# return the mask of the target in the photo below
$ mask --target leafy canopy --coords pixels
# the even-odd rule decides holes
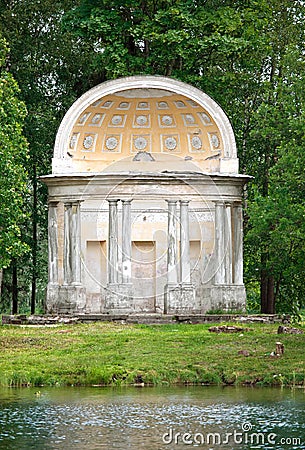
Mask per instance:
[[[18,98],[20,92],[16,82],[11,75],[4,68],[6,58],[8,49],[5,41],[0,38],[0,188],[0,269],[8,266],[12,258],[17,258],[29,249],[21,238],[21,225],[25,218],[24,209],[25,197],[27,190],[27,175],[23,164],[26,162],[28,149],[26,140],[22,133],[23,122],[26,115],[26,109],[24,104]]]

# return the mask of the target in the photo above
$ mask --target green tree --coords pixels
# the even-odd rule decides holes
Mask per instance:
[[[22,234],[22,225],[26,219],[25,210],[25,202],[28,192],[27,181],[27,175],[25,169],[25,165],[28,158],[28,146],[25,138],[23,135],[23,126],[26,113],[26,109],[24,104],[19,98],[21,94],[16,82],[11,75],[5,68],[5,64],[8,52],[8,48],[6,42],[0,37],[0,187],[0,261],[1,281],[2,283],[2,270],[7,267],[14,261],[28,251],[28,247],[24,241]],[[16,310],[16,297],[13,310]]]
[[[30,158],[27,166],[30,177],[31,199],[31,232],[27,239],[31,249],[31,260],[27,266],[32,282],[32,310],[35,303],[36,284],[44,275],[39,268],[46,265],[46,191],[37,182],[37,176],[49,172],[54,139],[61,117],[74,100],[89,88],[100,82],[117,77],[142,73],[172,76],[201,88],[221,104],[233,122],[238,145],[241,171],[254,176],[245,198],[246,213],[245,222],[246,240],[245,265],[248,290],[260,291],[261,308],[265,312],[273,312],[277,303],[279,311],[293,306],[287,300],[291,278],[293,289],[301,292],[304,283],[295,275],[298,261],[304,254],[304,242],[296,237],[292,246],[283,247],[288,234],[297,237],[301,219],[286,208],[287,194],[295,176],[291,166],[294,153],[291,147],[301,149],[303,140],[301,128],[304,108],[304,8],[302,0],[259,0],[184,0],[71,0],[53,1],[25,0],[18,2],[0,1],[0,14],[2,31],[12,48],[9,61],[10,69],[20,86],[29,113],[26,121],[25,130],[30,147]],[[294,198],[295,211],[302,211],[302,199],[300,195]],[[288,174],[285,186],[278,180],[285,168]],[[263,214],[264,220],[256,220]],[[289,223],[283,217],[290,217]]]
[[[294,185],[294,180],[302,176],[299,162],[302,157],[301,149],[304,142],[303,127],[302,122],[304,118],[304,84],[305,80],[304,61],[304,14],[302,2],[289,2],[283,0],[279,2],[271,2],[269,7],[271,14],[270,27],[266,30],[267,46],[258,104],[250,119],[251,127],[248,134],[246,152],[249,158],[248,171],[256,177],[249,191],[249,218],[246,236],[246,261],[248,270],[246,273],[248,281],[260,282],[260,300],[262,312],[270,313],[293,310],[301,304],[300,297],[304,289],[304,284],[298,274],[302,273],[298,267],[298,261],[305,252],[304,241],[298,237],[302,228],[300,212],[303,207],[302,189],[296,190],[293,202],[289,193]]]
[[[91,71],[96,73],[96,79],[103,80],[139,73],[166,75],[188,80],[201,86],[205,84],[211,86],[229,70],[234,74],[234,62],[242,58],[249,61],[249,52],[255,51],[261,39],[260,31],[265,22],[261,17],[263,6],[257,7],[257,2],[249,1],[249,7],[243,7],[244,2],[217,1],[175,0],[171,1],[161,0],[82,0],[79,6],[74,7],[64,18],[65,27],[73,32],[80,38],[94,43],[94,49],[89,62]],[[216,74],[216,80],[211,81]]]
[[[24,132],[29,144],[29,158],[26,165],[29,176],[29,187],[30,193],[27,204],[27,212],[30,218],[26,234],[26,239],[31,251],[27,260],[18,260],[17,265],[20,273],[19,290],[24,293],[26,304],[30,295],[30,307],[33,314],[37,301],[42,303],[44,299],[44,287],[47,282],[47,207],[47,194],[45,186],[38,181],[39,176],[49,173],[56,133],[61,119],[71,103],[89,87],[90,74],[86,71],[91,45],[72,37],[71,33],[62,31],[61,19],[65,11],[78,3],[71,0],[56,1],[24,0],[20,2],[12,2],[8,0],[0,0],[0,29],[9,43],[11,50],[7,63],[9,69],[19,84],[22,98],[26,105],[28,112],[25,122]]]

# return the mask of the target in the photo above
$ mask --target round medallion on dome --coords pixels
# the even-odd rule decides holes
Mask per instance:
[[[202,147],[202,142],[200,138],[201,137],[195,136],[193,136],[191,141],[192,143],[193,148],[197,149],[195,150],[200,150]]]
[[[195,123],[195,119],[193,115],[191,114],[186,114],[185,117],[185,122],[190,125],[194,124]]]
[[[83,147],[86,149],[90,149],[92,146],[94,142],[94,139],[92,135],[88,135],[84,138],[83,143]]]
[[[196,102],[192,100],[188,100],[188,102],[191,106],[195,108],[199,107],[199,106]]]
[[[210,125],[212,123],[210,117],[205,113],[202,112],[197,114],[201,115],[200,116],[205,126],[206,125]]]
[[[138,136],[134,141],[134,145],[137,150],[142,150],[146,148],[147,146],[147,139],[141,136]]]
[[[79,134],[80,133],[73,133],[73,135],[71,137],[69,145],[70,149],[75,149],[77,142]]]
[[[90,115],[90,113],[86,112],[88,113],[84,113],[79,119],[78,124],[80,125],[84,125],[86,121]]]
[[[106,148],[109,150],[113,150],[117,147],[118,143],[118,142],[117,138],[114,137],[110,137],[106,139]]]
[[[149,105],[148,102],[144,101],[140,102],[138,104],[138,109],[149,109]]]
[[[109,100],[107,102],[106,100],[102,106],[104,108],[110,108],[112,106],[113,102]]]
[[[158,101],[158,108],[161,109],[168,109],[168,103],[164,101],[160,101],[159,103]]]
[[[112,118],[111,123],[113,125],[121,125],[123,121],[123,120],[122,116],[118,115],[114,115]]]
[[[185,108],[186,106],[184,102],[180,100],[179,100],[175,102],[176,106],[179,108]]]
[[[142,126],[146,125],[148,121],[147,116],[143,115],[140,115],[136,117],[136,121],[137,125]]]
[[[168,115],[164,115],[161,120],[162,124],[166,126],[169,126],[173,124],[173,119],[172,117]]]
[[[92,124],[96,124],[100,121],[101,117],[101,114],[97,114],[99,113],[95,114],[92,118],[91,122]]]
[[[177,140],[173,137],[167,137],[165,140],[165,145],[168,150],[175,150],[177,146]]]
[[[211,140],[212,145],[214,148],[218,148],[220,144],[220,142],[218,136],[216,134],[212,134],[210,138]]]
[[[119,108],[122,109],[128,109],[129,107],[129,103],[127,102],[122,102],[119,104]]]

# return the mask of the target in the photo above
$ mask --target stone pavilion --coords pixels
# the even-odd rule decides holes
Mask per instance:
[[[49,245],[49,280],[47,288],[46,309],[48,313],[95,314],[149,313],[180,314],[201,314],[214,309],[231,310],[244,309],[246,299],[243,281],[243,250],[242,191],[249,177],[239,174],[236,144],[231,124],[221,107],[201,90],[173,79],[156,76],[133,76],[103,83],[88,91],[73,104],[64,117],[57,133],[52,164],[52,173],[41,178],[47,184],[49,193],[48,239]]]

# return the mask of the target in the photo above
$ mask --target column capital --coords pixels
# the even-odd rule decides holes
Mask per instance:
[[[223,200],[215,200],[212,202],[216,205],[214,206],[225,206],[225,201]]]
[[[70,200],[66,200],[63,202],[64,206],[70,207],[73,206],[78,205],[84,201],[85,200],[77,199],[68,199]]]
[[[107,200],[109,203],[110,204],[116,205],[119,201],[119,199],[107,199]]]
[[[57,207],[57,206],[59,203],[59,201],[55,200],[50,200],[49,198],[48,202],[48,206],[53,207]]]
[[[85,200],[76,199],[78,200],[72,200],[71,203],[73,206],[77,205],[78,206]]]
[[[132,199],[122,199],[121,202],[125,204],[132,204],[130,203],[134,200]]]
[[[180,200],[180,204],[183,205],[187,206],[190,202],[190,200],[186,200],[182,199],[184,200]]]
[[[179,200],[168,199],[164,200],[170,205],[174,205],[178,203],[176,202]]]

